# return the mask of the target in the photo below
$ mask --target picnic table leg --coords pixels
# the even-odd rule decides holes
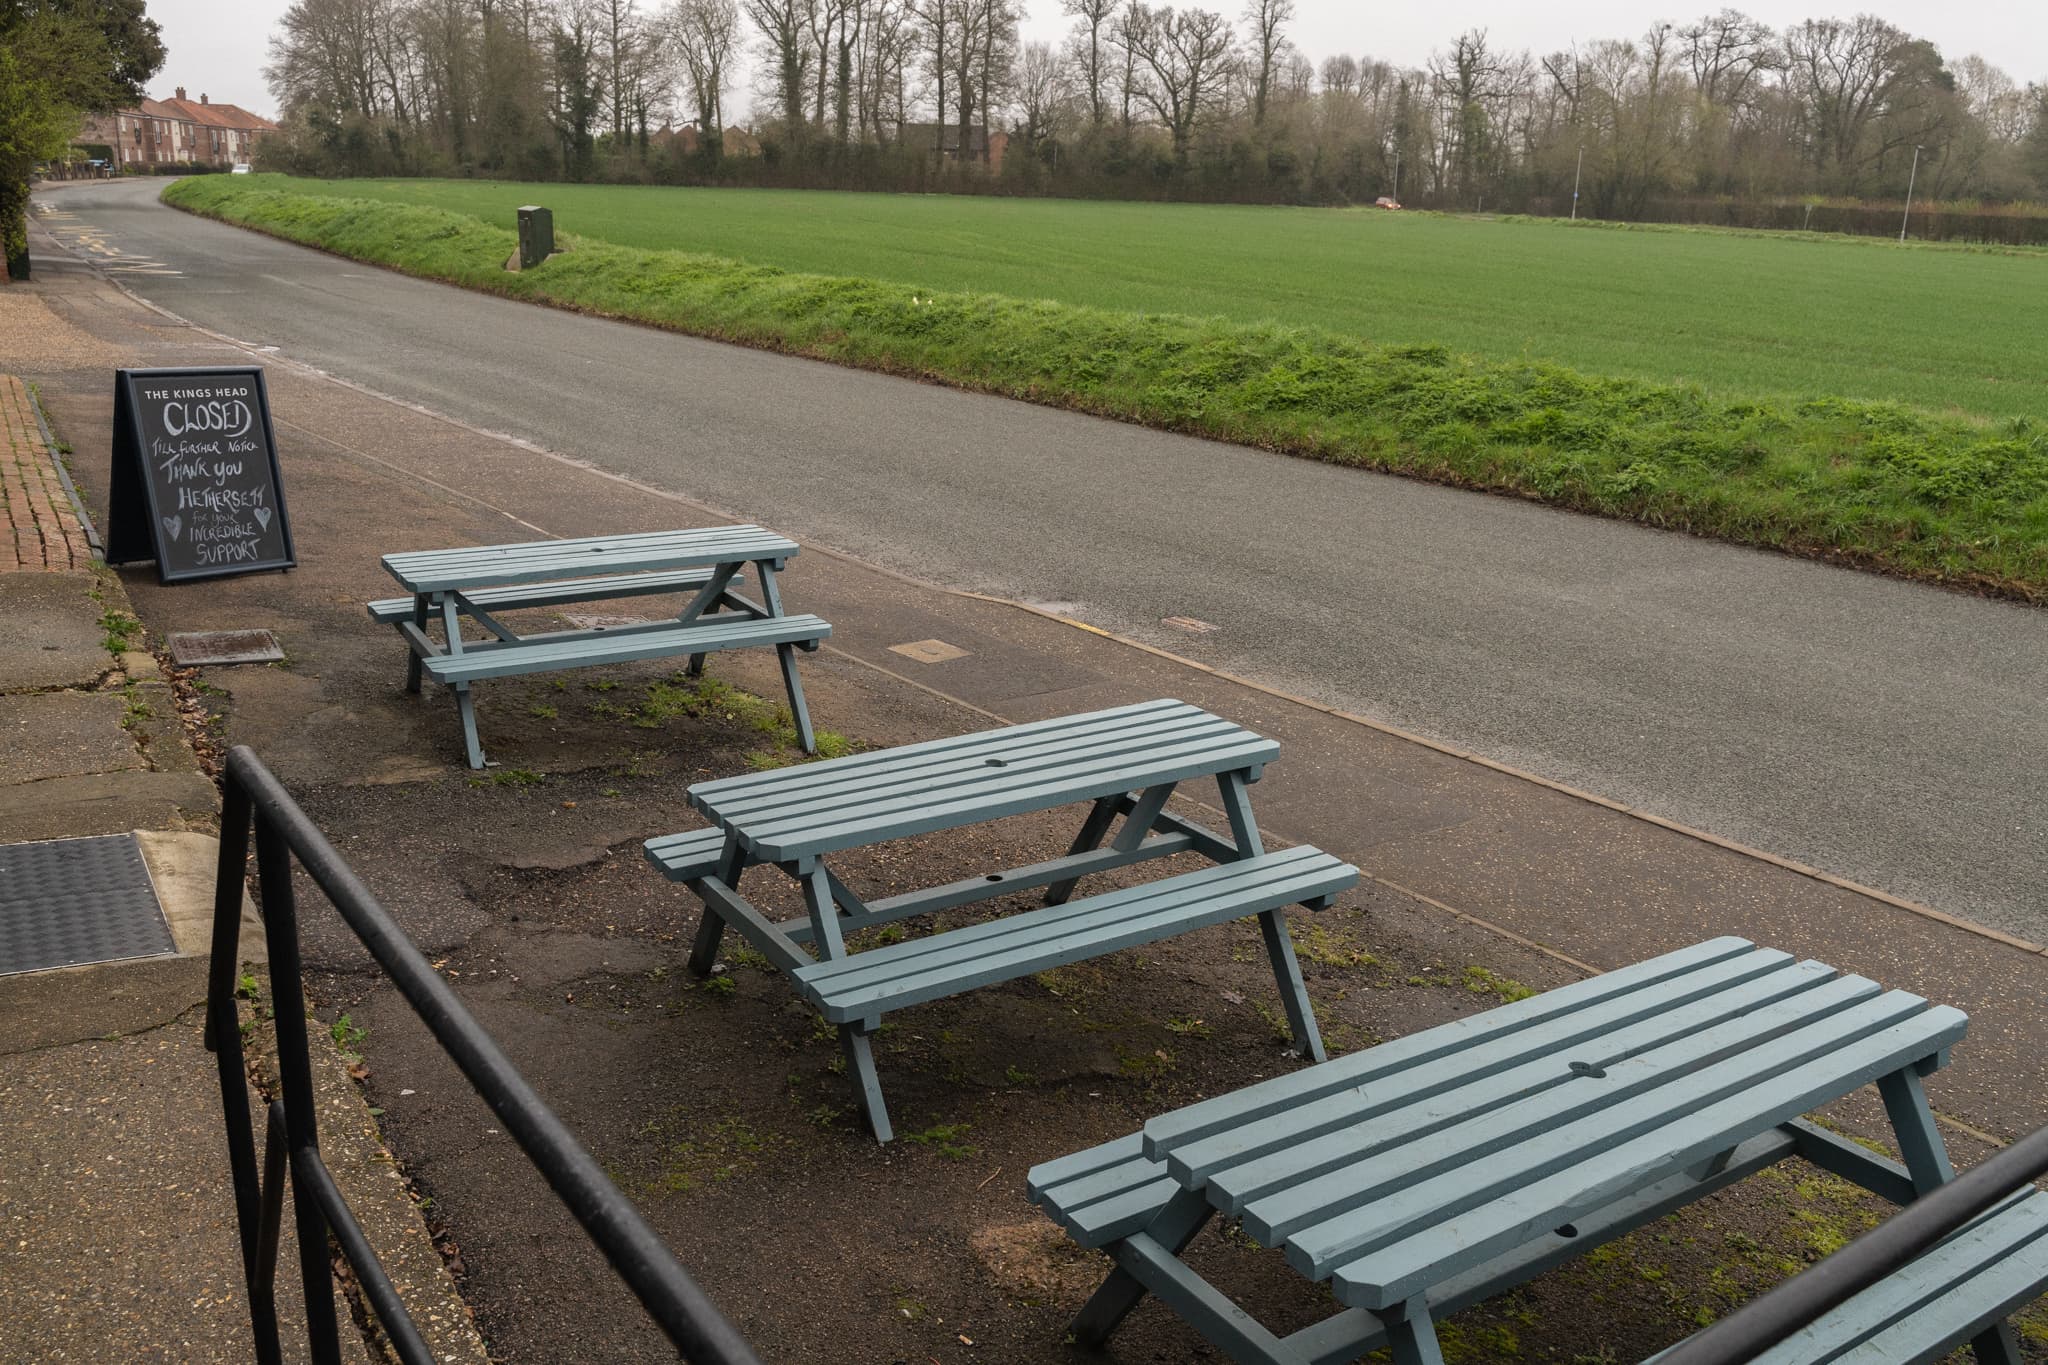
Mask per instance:
[[[1115,817],[1118,797],[1098,798],[1068,851],[1068,857],[1089,852],[1097,848]],[[1078,884],[1079,878],[1071,878],[1054,883],[1048,888],[1044,902],[1048,906],[1063,904],[1071,895]]]
[[[1444,1360],[1431,1315],[1424,1299],[1419,1296],[1381,1314],[1387,1328],[1392,1357],[1395,1365],[1444,1365]]]
[[[814,949],[822,961],[842,958],[846,955],[840,923],[840,911],[833,889],[833,878],[821,862],[814,858],[799,864],[796,874],[802,883],[804,896],[812,927]]]
[[[469,682],[459,681],[450,685],[454,693],[462,726],[468,764],[471,769],[480,770],[486,766],[484,754],[480,743]]]
[[[1907,1068],[1879,1079],[1879,1089],[1916,1193],[1922,1196],[1953,1178],[1953,1171],[1917,1070]],[[2020,1365],[2021,1359],[2015,1337],[2008,1323],[2001,1320],[1972,1339],[1971,1348],[1980,1365]]]
[[[715,964],[725,922],[707,901],[703,901],[701,918],[687,965],[692,973],[701,977],[708,976]],[[737,837],[728,834],[715,875],[728,888],[737,893],[744,867],[743,850]]]
[[[807,754],[817,754],[817,743],[796,666],[796,650],[793,644],[783,643],[776,646],[777,653],[801,747]]]
[[[1276,979],[1284,1010],[1294,1038],[1294,1051],[1316,1063],[1326,1060],[1326,1054],[1284,916],[1279,910],[1268,910],[1258,916],[1262,936]]]
[[[1163,783],[1147,789],[1139,795],[1111,843],[1112,848],[1119,851],[1129,851],[1136,848],[1150,832],[1175,790],[1177,783]]]
[[[1954,1175],[1917,1071],[1907,1068],[1879,1078],[1878,1087],[1916,1193],[1923,1195],[1949,1181]]]
[[[803,751],[810,754],[817,753],[815,736],[796,669],[795,645],[781,644],[776,647],[783,678],[788,695],[793,719]],[[769,560],[754,561],[767,617],[780,617],[785,615],[777,586],[775,561]]]
[[[1069,1326],[1077,1342],[1100,1346],[1149,1291],[1138,1278],[1118,1265],[1084,1305]],[[1175,1194],[1145,1228],[1143,1233],[1177,1258],[1214,1213],[1214,1208],[1201,1193],[1184,1189]]]
[[[870,1026],[867,1020],[841,1024],[839,1031],[849,1076],[855,1083],[857,1100],[877,1141],[884,1144],[892,1139],[893,1131],[884,1102],[868,1036]]]
[[[1258,916],[1262,936],[1294,1041],[1294,1050],[1316,1063],[1326,1060],[1326,1053],[1283,913],[1269,909]],[[1241,772],[1218,774],[1219,793],[1240,857],[1255,857],[1264,853],[1262,840],[1250,808],[1247,785]]]
[[[408,641],[408,663],[406,689],[408,693],[416,695],[421,692],[423,675],[421,658]],[[426,595],[416,593],[414,597],[413,620],[415,626],[424,634],[429,618],[429,605]]]
[[[706,655],[701,653],[690,655],[685,676],[692,678],[700,678],[703,674]]]

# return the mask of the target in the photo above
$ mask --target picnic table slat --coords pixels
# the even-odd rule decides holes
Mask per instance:
[[[1089,1148],[1041,1163],[1031,1168],[1027,1176],[1027,1193],[1034,1200],[1039,1199],[1047,1189],[1100,1171],[1125,1166],[1143,1157],[1141,1135],[1132,1133]]]
[[[1749,940],[1729,935],[1579,981],[1543,993],[1182,1108],[1149,1120],[1143,1129],[1147,1154],[1163,1158],[1192,1142],[1257,1121],[1283,1110],[1496,1041],[1634,992],[1677,989],[1687,975],[1726,960],[1762,952]]]
[[[1093,1204],[1072,1219],[1062,1221],[1078,1244],[1087,1247],[1100,1247],[1143,1230],[1180,1188],[1170,1176],[1161,1177]]]
[[[393,553],[383,556],[385,562],[403,566],[415,565],[437,567],[449,564],[507,562],[523,558],[544,559],[595,552],[639,553],[651,548],[679,548],[687,551],[702,547],[752,546],[757,544],[794,545],[785,538],[751,524],[724,527],[688,528],[523,542],[498,543]]]
[[[822,820],[836,812],[890,799],[916,799],[962,785],[998,783],[1022,774],[1086,762],[1098,763],[1172,746],[1237,744],[1245,741],[1250,733],[1220,718],[1204,714],[1169,718],[1123,727],[1110,734],[1044,737],[1031,743],[992,744],[972,750],[956,750],[865,772],[817,770],[804,783],[772,794],[730,795],[715,800],[718,812],[726,821],[756,826],[796,819]]]
[[[786,823],[762,824],[722,819],[720,810],[700,804],[705,813],[735,831],[762,860],[781,861],[892,839],[901,838],[1227,771],[1266,762],[1277,748],[1269,741],[1252,736],[1226,742],[1204,741],[1039,770],[990,769],[993,778],[953,789],[947,799],[932,801],[913,794],[813,820],[793,815]]]
[[[1678,1095],[1659,1109],[1666,1122],[1614,1145],[1594,1146],[1599,1134],[1562,1128],[1545,1143],[1528,1144],[1515,1168],[1522,1181],[1475,1207],[1464,1195],[1448,1201],[1418,1185],[1393,1207],[1359,1210],[1290,1238],[1288,1260],[1317,1279],[1331,1274],[1340,1303],[1382,1309],[1516,1244],[1542,1223],[1592,1211],[1663,1173],[1701,1161],[1768,1125],[1785,1122],[1842,1094],[1939,1053],[1961,1039],[1968,1023],[1961,1012],[1894,991],[1809,1029],[1722,1064],[1723,1076],[1700,1072],[1701,1089],[1720,1096],[1702,1108]],[[1424,1200],[1467,1206],[1452,1216],[1428,1215],[1426,1226],[1415,1223],[1414,1207]],[[1911,1009],[1905,1018],[1852,1039],[1851,1031],[1897,1015],[1899,1009]],[[1835,1035],[1832,1045],[1816,1055],[1810,1049],[1823,1032]],[[1782,1070],[1778,1060],[1803,1053],[1811,1059]]]
[[[1256,1122],[1246,1123],[1174,1147],[1167,1155],[1172,1171],[1193,1188],[1227,1170],[1237,1181],[1233,1191],[1256,1190],[1260,1179],[1252,1164],[1298,1151],[1312,1161],[1311,1145],[1350,1125],[1522,1067],[1567,1048],[1605,1047],[1608,1035],[1627,1037],[1644,1022],[1680,1012],[1701,1020],[1716,1017],[1719,1001],[1728,1000],[1739,1006],[1772,998],[1775,991],[1813,985],[1838,975],[1823,965],[1803,969],[1786,953],[1764,950],[1718,961],[1653,990],[1623,992],[1587,1006],[1431,1059],[1428,1064],[1374,1073],[1358,1084],[1262,1114]],[[1777,985],[1757,985],[1784,977]]]
[[[440,653],[421,660],[423,670],[438,681],[454,682],[681,655],[822,639],[830,636],[830,625],[814,615],[795,615],[766,618],[714,619],[708,623],[654,630],[609,632],[556,640],[526,641],[495,648],[480,648],[459,654]]]
[[[715,809],[727,821],[749,823],[830,811],[897,793],[916,793],[933,785],[970,778],[1001,777],[1005,770],[1084,757],[1142,751],[1146,746],[1206,738],[1219,743],[1250,736],[1251,732],[1196,708],[1184,707],[1129,717],[1102,713],[1097,723],[1051,731],[1013,727],[971,736],[975,743],[940,742],[842,758],[798,772],[776,772],[774,784],[740,777],[699,784],[691,789],[692,802],[702,809]]]
[[[1138,887],[1000,919],[797,970],[798,984],[835,1022],[961,992],[1297,902],[1327,896],[1356,883],[1356,869],[1314,849],[1212,867]]]
[[[1750,1365],[1811,1365],[1820,1360],[1845,1365],[1891,1365],[1940,1359],[1988,1324],[2033,1300],[2048,1273],[2048,1196],[2031,1187],[2018,1192],[1951,1237],[1755,1359]]]
[[[508,611],[661,594],[695,593],[710,581],[710,575],[700,569],[671,572],[655,572],[552,581],[548,583],[481,590],[463,595],[471,604],[482,609]],[[382,625],[411,619],[415,606],[415,596],[373,600],[366,605],[369,616]]]
[[[780,562],[794,556],[799,548],[793,541],[755,526],[647,533],[391,554],[381,558],[385,568],[407,589],[416,593],[472,588],[488,588],[533,581],[766,560]]]
[[[1013,939],[1036,937],[1067,924],[1080,925],[1092,919],[1138,918],[1153,910],[1172,908],[1194,894],[1228,894],[1246,885],[1267,885],[1304,872],[1317,877],[1342,863],[1317,849],[1303,846],[1240,863],[1210,866],[1188,873],[1035,910],[1026,915],[1013,914],[947,930],[941,934],[899,942],[816,965],[806,976],[813,983],[857,988],[864,983],[916,970],[923,959],[954,959],[970,949],[987,955],[1001,954]]]
[[[1325,1218],[1295,1228],[1287,1238],[1290,1256],[1301,1255],[1321,1279],[1337,1261],[1353,1261],[1430,1225],[1442,1226],[1497,1199],[1509,1199],[1553,1174],[1588,1162],[1597,1163],[1685,1115],[1697,1115],[1746,1091],[1759,1094],[1772,1080],[1836,1058],[1928,1013],[1926,1002],[1904,991],[1867,994],[1873,984],[1860,977],[1845,977],[1827,987],[1831,994],[1843,989],[1866,991],[1863,999],[1733,1055],[1724,1054],[1699,1069],[1673,1068],[1661,1072],[1662,1084],[1633,1096],[1623,1116],[1596,1111],[1530,1133],[1527,1140],[1473,1165],[1428,1174],[1365,1205],[1335,1209]],[[1643,1070],[1626,1062],[1609,1073],[1609,1078],[1624,1078]],[[1604,1088],[1607,1081],[1586,1078],[1585,1086]]]
[[[978,749],[999,740],[1025,740],[1061,732],[1084,732],[1092,728],[1155,714],[1196,712],[1200,709],[1174,699],[1157,699],[1089,713],[1079,713],[883,749],[830,761],[829,769],[835,774],[867,773],[959,749]],[[695,785],[692,790],[721,801],[796,786],[807,786],[817,772],[783,769],[716,779]]]
[[[1488,1058],[1462,1057],[1392,1077],[1388,1084],[1347,1092],[1280,1115],[1230,1138],[1235,1155],[1219,1150],[1221,1138],[1177,1151],[1170,1162],[1177,1177],[1193,1182],[1182,1167],[1204,1159],[1210,1200],[1233,1217],[1255,1200],[1303,1189],[1307,1183],[1401,1144],[1422,1140],[1476,1116],[1572,1082],[1574,1074],[1559,1058],[1580,1059],[1603,1068],[1722,1026],[1838,978],[1832,967],[1787,962],[1786,969],[1762,974],[1666,1009],[1641,1009],[1635,1019],[1586,1019],[1584,1027],[1566,1027],[1587,1015],[1608,1013],[1590,1010],[1518,1036],[1501,1069]]]
[[[1553,1084],[1519,1099],[1496,1099],[1465,1110],[1452,1109],[1433,1126],[1405,1127],[1408,1110],[1395,1110],[1361,1132],[1352,1128],[1337,1136],[1359,1142],[1354,1159],[1251,1200],[1242,1209],[1247,1230],[1267,1245],[1362,1206],[1377,1205],[1391,1211],[1423,1196],[1421,1186],[1458,1171],[1475,1199],[1487,1179],[1514,1179],[1528,1150],[1551,1151],[1557,1133],[1569,1129],[1602,1146],[1620,1141],[1657,1122],[1658,1105],[1698,1104],[1715,1074],[1722,1084],[1740,1084],[1743,1067],[1764,1067],[1772,1044],[1808,1034],[1804,1050],[1788,1051],[1776,1064],[1791,1064],[1835,1044],[1840,1032],[1832,1020],[1877,997],[1883,988],[1863,977],[1846,976],[1645,1050],[1626,1050],[1596,1075],[1577,1073],[1573,1065],[1600,1049],[1582,1046],[1549,1059]],[[1894,1006],[1885,1019],[1918,1006]],[[1230,1186],[1233,1172],[1212,1178]]]

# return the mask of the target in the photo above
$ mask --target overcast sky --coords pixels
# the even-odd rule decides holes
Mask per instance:
[[[1299,17],[1292,30],[1294,40],[1315,62],[1341,51],[1415,66],[1467,27],[1485,28],[1499,49],[1548,52],[1575,40],[1638,35],[1654,16],[1680,22],[1721,8],[1725,0],[1646,6],[1638,0],[1556,0],[1541,6],[1514,0],[1454,0],[1440,4],[1375,4],[1360,0],[1296,0]],[[1845,0],[1751,0],[1736,6],[1780,28],[1809,17],[1872,10],[1910,33],[1933,40],[1951,60],[1977,52],[2023,83],[2048,79],[2048,4],[2038,0]],[[269,31],[289,0],[149,0],[148,11],[162,26],[169,57],[150,93],[165,97],[181,84],[194,100],[201,94],[274,115],[274,102],[261,77]],[[1068,27],[1057,0],[1027,0],[1026,37],[1053,40]],[[1194,0],[1230,12],[1242,0]],[[735,91],[734,109],[746,107],[747,91]],[[662,0],[640,0],[644,9],[658,9]]]

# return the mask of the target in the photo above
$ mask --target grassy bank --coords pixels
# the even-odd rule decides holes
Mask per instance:
[[[930,290],[989,293],[1108,309],[1320,327],[1380,344],[1437,344],[1489,359],[1546,361],[1588,373],[1706,386],[1751,397],[1818,394],[1888,401],[1979,416],[2048,418],[2048,308],[2048,251],[1995,256],[1976,249],[1865,239],[1677,228],[1262,206],[1190,205],[412,179],[350,182],[282,181],[312,191],[451,210],[510,227],[518,204],[549,204],[559,229],[623,246],[702,253],[805,273],[891,281]]]
[[[982,294],[932,292],[913,285],[796,273],[707,256],[566,238],[572,249],[533,272],[505,273],[513,232],[448,210],[317,193],[267,176],[184,180],[165,195],[179,206],[407,272],[551,304],[1351,464],[1525,496],[1582,510],[2037,600],[2048,597],[2048,426],[2024,416],[1994,421],[1829,396],[1800,400],[1736,400],[1693,386],[1590,376],[1551,364],[1474,359],[1433,344],[1375,345],[1323,328],[1124,312]]]

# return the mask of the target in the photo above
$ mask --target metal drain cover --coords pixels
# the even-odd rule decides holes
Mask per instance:
[[[0,975],[176,953],[176,947],[134,835],[120,835],[0,845]]]
[[[180,666],[218,665],[277,662],[286,656],[272,631],[259,629],[239,630],[171,634],[169,644],[174,662]]]

